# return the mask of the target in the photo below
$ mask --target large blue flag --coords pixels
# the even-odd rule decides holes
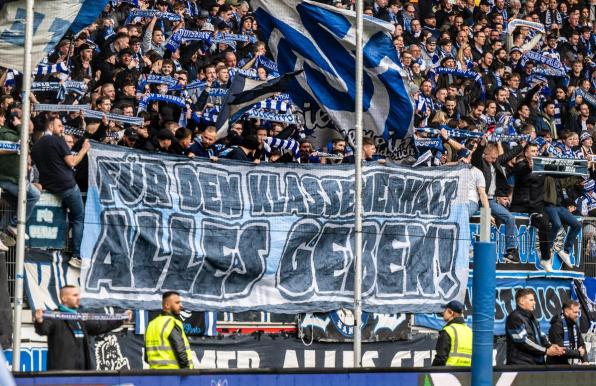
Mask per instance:
[[[354,12],[343,10],[310,1],[288,0],[256,0],[253,5],[265,39],[276,61],[280,73],[304,69],[303,73],[286,89],[297,106],[317,104],[322,107],[340,130],[352,138],[355,119],[355,33],[356,17]],[[384,143],[389,153],[398,150],[400,140],[410,136],[414,109],[391,37],[393,26],[382,21],[367,17],[364,21],[363,41],[364,65],[363,84],[364,88],[363,113],[365,135],[377,139],[377,144]],[[404,158],[396,154],[385,154],[393,158]]]
[[[33,68],[52,50],[67,31],[72,25],[74,33],[93,22],[109,0],[35,0],[33,24],[33,39],[32,58]],[[23,73],[23,63],[25,34],[26,12],[25,0],[11,1],[0,1],[0,66],[17,70]]]

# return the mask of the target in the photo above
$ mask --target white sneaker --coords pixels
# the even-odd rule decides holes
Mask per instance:
[[[0,251],[3,252],[7,252],[9,249],[0,239]]]
[[[17,234],[17,227],[12,226],[8,226],[8,229],[14,236],[16,240]],[[27,241],[29,240],[29,237],[26,232],[24,237],[26,242]]]
[[[81,268],[81,262],[82,264],[81,258],[77,257],[71,257],[68,262],[69,266],[70,266],[74,268]]]
[[[549,273],[554,271],[552,265],[552,260],[548,259],[550,260],[540,260],[540,263],[544,271]]]
[[[561,249],[561,250],[557,252],[559,257],[569,268],[573,269],[574,267],[570,259],[569,253]]]

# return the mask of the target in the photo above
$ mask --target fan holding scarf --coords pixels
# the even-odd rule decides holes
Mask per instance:
[[[555,357],[547,356],[547,364],[558,364],[565,365],[569,364],[586,363],[588,362],[586,347],[578,325],[579,307],[579,303],[572,300],[567,300],[563,305],[563,309],[561,315],[555,315],[551,320],[551,326],[549,332],[549,339],[552,343],[565,348],[565,354]]]

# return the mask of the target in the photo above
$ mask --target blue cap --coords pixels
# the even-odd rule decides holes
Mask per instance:
[[[461,302],[454,300],[453,300],[446,304],[444,308],[449,309],[455,312],[460,314],[463,313],[464,307],[464,306]]]

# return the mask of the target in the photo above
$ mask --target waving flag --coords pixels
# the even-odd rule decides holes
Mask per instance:
[[[310,1],[286,0],[257,0],[252,3],[264,36],[275,59],[280,73],[304,69],[304,73],[288,86],[288,93],[298,106],[315,103],[322,107],[338,128],[351,138],[350,132],[355,125],[355,51],[356,17],[354,12],[339,9]],[[364,21],[363,41],[364,66],[363,81],[363,124],[365,135],[374,137],[380,145],[384,141],[386,153],[398,150],[400,140],[410,136],[414,109],[404,79],[405,75],[400,65],[390,34],[393,29],[392,25],[367,17]],[[394,158],[404,158],[395,154]]]
[[[234,122],[240,118],[244,113],[248,111],[257,103],[273,96],[277,93],[285,92],[290,82],[295,81],[296,76],[303,71],[295,71],[284,74],[283,76],[266,81],[254,80],[243,76],[239,74],[235,76],[223,102],[221,110],[218,115],[216,126],[218,139],[227,137],[229,124]]]
[[[36,0],[34,6],[32,63],[34,68],[56,45],[71,26],[74,33],[95,20],[109,0]],[[16,1],[0,1],[0,66],[17,70],[23,73],[23,64],[25,33],[26,13],[25,0]]]

